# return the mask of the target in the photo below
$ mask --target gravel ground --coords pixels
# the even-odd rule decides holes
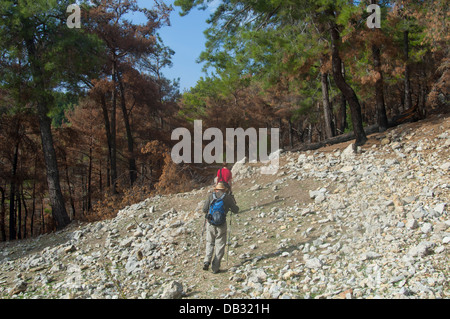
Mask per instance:
[[[289,299],[303,298],[382,299],[406,298],[421,299],[449,298],[450,188],[450,126],[447,116],[436,116],[426,121],[404,125],[370,136],[368,143],[354,153],[350,144],[335,145],[313,152],[285,152],[281,154],[279,172],[274,175],[261,175],[257,164],[240,163],[234,166],[234,193],[241,210],[239,214],[231,216],[229,247],[218,274],[200,270],[205,241],[201,238],[203,219],[200,208],[210,189],[205,188],[182,194],[153,197],[120,211],[114,219],[87,224],[73,223],[64,230],[27,240],[0,244],[0,298],[25,299],[83,298],[104,299],[131,298],[157,299],[161,298],[212,299],[260,298]]]

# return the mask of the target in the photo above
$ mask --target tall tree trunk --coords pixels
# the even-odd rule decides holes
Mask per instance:
[[[16,172],[17,170],[18,158],[19,142],[17,142],[15,148],[12,166],[12,174],[10,188],[10,195],[9,228],[9,239],[11,240],[15,240],[17,235],[16,228],[16,212],[15,208],[16,188]]]
[[[100,158],[99,163],[99,186],[100,194],[103,194],[103,188],[102,171],[102,162]]]
[[[81,175],[81,182],[82,206],[82,211],[84,215],[86,212],[86,191],[85,174],[85,169],[84,169],[82,174]]]
[[[31,213],[30,228],[30,236],[33,237],[34,231],[34,220],[36,205],[35,191],[36,185],[35,180],[33,183],[33,188],[32,209]]]
[[[333,131],[334,133],[332,118],[332,110],[330,104],[329,96],[328,79],[328,74],[323,72],[322,71],[321,76],[322,94],[323,108],[325,123],[324,122],[325,128],[325,134],[327,139],[333,137],[334,135]]]
[[[101,105],[103,113],[106,134],[108,146],[107,174],[107,187],[110,187],[115,195],[116,191],[115,187],[112,187],[111,186],[111,180],[117,177],[117,171],[115,157],[116,157],[115,152],[116,154],[115,142],[113,139],[111,124],[108,113],[108,109],[107,107],[105,95],[101,95]],[[113,160],[114,157],[114,162]]]
[[[89,151],[89,160],[87,186],[87,210],[89,213],[92,209],[92,181],[91,183],[92,177],[92,146],[90,146]]]
[[[426,116],[426,100],[427,96],[426,89],[426,83],[427,82],[423,81],[419,84],[420,90],[420,96],[418,104],[419,106],[418,112],[419,118],[424,119]],[[423,78],[425,78],[425,75],[423,75]]]
[[[106,171],[106,176],[107,180],[106,182],[106,186],[108,189],[111,185],[111,181],[110,166],[110,159],[108,156],[107,160]]]
[[[126,106],[125,92],[122,79],[116,67],[116,69],[118,82],[121,95],[121,105],[126,131],[127,138],[128,154],[129,169],[130,181],[131,187],[135,183],[137,176],[137,170],[135,157],[134,150],[134,143],[130,123],[128,113]]]
[[[337,130],[339,131],[338,134],[344,134],[346,128],[347,129],[348,128],[347,117],[347,102],[345,97],[342,91],[339,95],[339,105]],[[345,80],[345,68],[343,64],[343,62],[341,68],[342,75]]]
[[[117,155],[116,132],[116,119],[117,97],[117,93],[116,89],[117,85],[115,65],[115,57],[114,55],[113,62],[112,78],[113,82],[112,108],[111,121],[111,179],[112,193],[117,195],[117,179],[118,175],[117,168]]]
[[[37,156],[35,156],[34,165],[34,172],[33,183],[32,202],[32,208],[30,226],[30,236],[33,237],[34,231],[34,220],[36,205],[36,191],[37,171]]]
[[[44,158],[46,166],[47,176],[47,181],[50,201],[52,208],[52,215],[56,223],[57,229],[62,229],[70,223],[70,219],[67,214],[61,189],[59,174],[51,127],[51,120],[47,115],[49,111],[48,106],[52,104],[52,97],[46,88],[40,67],[32,63],[31,65],[33,77],[36,85],[35,89],[39,95],[36,102]],[[35,48],[34,39],[27,39],[26,44],[28,56],[31,61],[34,61],[38,59],[35,53]]]
[[[404,88],[405,98],[405,102],[404,111],[408,110],[413,107],[412,106],[412,96],[411,91],[410,76],[409,55],[409,31],[404,31],[404,48],[405,70]]]
[[[0,217],[0,227],[1,239],[2,241],[6,241],[6,237],[5,220],[6,209],[5,204],[6,197],[5,195],[5,191],[1,186],[0,188],[1,198]]]
[[[71,185],[70,180],[68,169],[67,158],[64,159],[65,167],[65,174],[68,188],[69,196],[70,203],[72,211],[72,218],[74,219],[76,214],[75,207],[75,206],[72,189]]]
[[[361,106],[354,90],[347,83],[342,74],[342,61],[339,54],[339,45],[341,42],[340,35],[335,22],[331,21],[330,25],[332,52],[332,67],[334,79],[336,84],[345,97],[349,104],[352,118],[353,127],[356,139],[355,144],[357,146],[364,145],[367,140],[367,138],[363,128],[361,110]],[[333,19],[335,19],[334,12],[329,13]]]
[[[42,197],[41,199],[41,234],[44,234],[45,232],[45,225],[44,208],[44,201]]]
[[[282,119],[280,116],[278,119],[279,124],[280,140],[280,148],[282,149],[284,146],[283,139],[284,135],[283,135],[284,133],[282,129]]]
[[[28,233],[27,232],[27,225],[28,213],[28,209],[26,203],[25,196],[23,191],[23,187],[22,186],[21,198],[22,196],[22,201],[24,209],[25,215],[23,219],[23,238],[27,238]]]
[[[291,118],[289,116],[288,121],[289,138],[289,145],[291,149],[293,146],[293,131]]]
[[[386,131],[388,127],[388,121],[386,113],[385,103],[384,96],[384,84],[381,66],[381,62],[380,49],[378,46],[374,45],[372,47],[372,54],[374,62],[374,67],[376,74],[377,72],[377,77],[375,85],[376,101],[377,119],[377,123],[379,127],[379,131],[382,132]]]
[[[312,142],[312,129],[313,131],[312,124],[310,123],[308,123],[308,129],[307,129],[308,131],[307,140],[310,145]]]
[[[17,237],[18,239],[22,239],[22,210],[21,199],[20,188],[21,188],[20,185],[17,191],[17,200],[16,198],[17,204]]]
[[[388,121],[386,113],[384,94],[384,83],[382,71],[381,56],[381,52],[380,47],[373,43],[372,48],[372,55],[374,63],[374,67],[376,74],[377,72],[377,77],[375,85],[376,101],[377,119],[377,123],[379,128],[379,132],[383,132],[387,130],[388,126]],[[378,0],[371,0],[371,4],[377,4]],[[373,32],[380,32],[377,29]]]
[[[300,143],[304,143],[303,125],[303,121],[299,120],[301,121],[298,121],[297,128],[297,136]]]
[[[339,96],[339,109],[337,119],[338,117],[337,123],[338,121],[337,128],[337,135],[344,134],[346,128],[348,127],[347,122],[347,102],[344,95],[341,93]]]
[[[48,112],[48,109],[44,101],[40,101],[37,106],[38,110],[39,120],[43,150],[47,174],[47,182],[48,186],[50,203],[52,208],[52,214],[54,221],[55,219],[57,229],[62,229],[70,223],[70,219],[66,211],[63,194],[61,190],[59,173],[51,128],[51,119],[47,116]]]

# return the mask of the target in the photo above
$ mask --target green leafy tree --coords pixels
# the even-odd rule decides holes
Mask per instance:
[[[52,122],[49,114],[56,105],[55,92],[66,89],[75,89],[95,72],[97,64],[98,48],[98,42],[94,36],[86,34],[82,29],[70,29],[66,23],[69,15],[66,11],[72,1],[16,0],[5,0],[0,3],[0,63],[4,67],[3,72],[7,75],[0,83],[6,89],[14,96],[17,105],[32,105],[38,116],[43,151],[46,167],[49,196],[52,209],[52,215],[59,229],[69,224],[70,220],[66,210],[63,195],[61,190],[59,173],[51,126]]]
[[[360,103],[357,95],[342,73],[342,60],[341,56],[342,40],[341,33],[356,6],[344,0],[335,1],[327,0],[305,1],[283,0],[259,1],[245,0],[241,1],[233,0],[222,1],[210,18],[211,27],[207,32],[208,38],[207,47],[204,55],[213,65],[219,68],[227,67],[227,57],[251,73],[259,68],[274,71],[274,64],[276,68],[283,64],[289,65],[291,71],[311,64],[307,57],[310,54],[300,50],[292,42],[310,50],[314,54],[318,54],[316,58],[320,65],[320,56],[324,54],[331,56],[331,72],[337,86],[349,103],[357,145],[363,145],[367,139],[363,128]],[[193,7],[206,8],[211,1],[189,0],[178,0],[174,3],[182,8],[182,14],[187,14]],[[262,35],[270,35],[272,30],[276,30],[272,35],[279,31],[291,31],[270,44]],[[303,35],[297,38],[293,35],[293,30],[303,30],[307,27],[313,29],[296,33]],[[322,40],[312,43],[311,38]],[[281,46],[285,50],[275,50]],[[262,46],[264,50],[257,50]],[[271,46],[272,50],[266,50]],[[275,60],[280,61],[271,64]]]

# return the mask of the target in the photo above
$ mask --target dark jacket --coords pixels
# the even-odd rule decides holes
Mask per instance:
[[[224,205],[225,213],[227,213],[231,210],[232,212],[236,214],[239,212],[239,208],[236,204],[234,199],[231,195],[227,194],[226,194],[223,200],[224,200]],[[209,194],[209,195],[203,206],[203,211],[206,215],[209,211],[209,207],[213,200],[213,194]]]

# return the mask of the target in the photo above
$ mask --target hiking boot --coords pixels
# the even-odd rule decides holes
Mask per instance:
[[[208,270],[209,266],[209,263],[207,262],[205,262],[203,266],[203,270]]]

